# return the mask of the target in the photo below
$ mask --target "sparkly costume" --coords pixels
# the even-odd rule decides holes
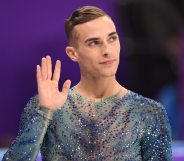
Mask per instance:
[[[80,95],[74,87],[69,90],[68,99],[62,108],[55,111],[51,114],[48,113],[47,109],[38,106],[38,95],[32,98],[25,108],[21,118],[20,130],[16,139],[4,156],[3,160],[24,161],[35,160],[41,146],[42,157],[43,161],[108,161],[114,160],[123,161],[172,161],[170,127],[165,111],[165,110],[159,103],[130,91],[123,97],[118,94],[105,98],[98,102],[95,102],[87,98]]]

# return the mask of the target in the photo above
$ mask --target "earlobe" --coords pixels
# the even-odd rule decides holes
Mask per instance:
[[[77,55],[74,48],[71,46],[67,46],[66,48],[66,52],[69,58],[73,61],[77,61]]]

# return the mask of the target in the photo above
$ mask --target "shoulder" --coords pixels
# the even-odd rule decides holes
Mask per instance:
[[[29,100],[27,104],[28,105],[37,105],[39,102],[39,97],[37,93],[36,95],[32,96]]]
[[[37,104],[39,102],[39,98],[38,94],[36,94],[30,98],[28,102],[28,104]]]
[[[26,112],[31,112],[36,109],[34,108],[37,108],[39,103],[39,97],[37,93],[36,95],[32,96],[28,101],[24,109],[24,112],[28,113]]]
[[[20,126],[19,125],[20,129],[24,129],[26,127],[27,121],[28,123],[33,116],[34,118],[35,110],[39,102],[39,100],[38,95],[35,95],[29,99],[25,107],[24,108],[24,109],[21,115],[20,124],[19,122]]]
[[[160,103],[152,99],[148,98],[136,93],[131,91],[128,97],[129,103],[128,103],[133,112],[131,113],[136,114],[136,116],[142,124],[143,125],[147,128],[149,129],[155,127],[159,128],[160,129],[169,129],[169,131],[171,130],[170,127],[170,125],[166,111],[163,105]]]
[[[143,96],[142,95],[132,91],[129,91],[129,94],[127,96],[127,103],[135,110],[141,113],[149,115],[157,115],[164,114],[165,116],[166,112],[164,106],[159,102],[155,100],[151,99],[147,97]]]

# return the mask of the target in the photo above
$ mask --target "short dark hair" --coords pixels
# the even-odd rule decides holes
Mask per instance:
[[[77,25],[85,23],[98,18],[103,16],[107,16],[109,17],[106,12],[105,12],[101,9],[97,7],[93,6],[85,6],[81,7],[75,10],[67,20],[66,19],[65,26],[65,31],[69,44],[73,44],[74,43],[73,41],[75,37],[75,34],[73,32],[74,27]]]

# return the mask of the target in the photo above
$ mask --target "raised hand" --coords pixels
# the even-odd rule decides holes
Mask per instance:
[[[67,98],[67,92],[70,87],[71,83],[71,81],[70,80],[66,80],[63,85],[62,90],[63,91],[59,91],[58,87],[60,76],[61,67],[61,63],[58,59],[56,62],[54,72],[52,75],[52,63],[50,55],[45,57],[42,58],[41,65],[37,65],[37,80],[39,99],[39,104],[49,109],[50,110],[54,110],[59,108],[62,107],[65,102]]]

